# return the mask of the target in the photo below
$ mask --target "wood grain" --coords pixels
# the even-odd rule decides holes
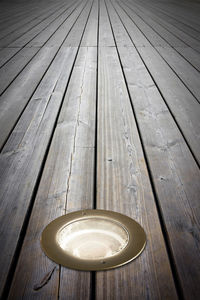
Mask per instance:
[[[41,233],[45,226],[53,219],[67,212],[83,208],[89,208],[93,207],[94,151],[95,109],[95,97],[96,89],[95,85],[96,61],[96,48],[83,48],[80,49],[65,98],[55,131],[34,206],[26,236],[15,275],[9,298],[16,297],[20,299],[23,295],[30,298],[43,298],[54,299],[58,296],[64,300],[67,294],[70,299],[89,299],[90,295],[90,273],[86,272],[79,272],[62,268],[59,282],[59,267],[54,268],[56,265],[44,255],[40,247],[39,241]],[[35,284],[40,284],[44,278],[53,269],[54,271],[50,279],[36,291],[34,288]],[[21,275],[24,279],[23,288],[22,287]],[[55,92],[59,93],[59,81],[58,88]],[[78,290],[77,285],[83,287]],[[80,188],[77,190],[77,182]],[[64,77],[61,81],[65,82]],[[30,261],[30,252],[32,253]]]
[[[134,261],[125,266],[115,270],[97,273],[96,289],[97,299],[176,299],[176,295],[168,259],[157,213],[142,149],[130,103],[119,62],[115,48],[109,47],[101,47],[99,51],[99,66],[98,115],[97,174],[97,208],[114,210],[125,214],[137,220],[145,229],[147,236],[147,245],[143,253]]]

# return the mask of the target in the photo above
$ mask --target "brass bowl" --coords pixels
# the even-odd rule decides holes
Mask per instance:
[[[135,221],[129,217],[113,211],[94,209],[89,209],[72,212],[58,218],[51,222],[44,230],[41,237],[41,245],[43,250],[48,257],[57,263],[69,268],[78,270],[93,271],[107,270],[121,266],[135,259],[144,250],[146,243],[146,236],[142,227]]]

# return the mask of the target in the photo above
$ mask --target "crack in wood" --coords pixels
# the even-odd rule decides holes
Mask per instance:
[[[34,285],[33,289],[36,291],[37,291],[43,287],[48,283],[52,276],[56,268],[56,266],[54,266],[54,268],[45,275],[40,282]]]

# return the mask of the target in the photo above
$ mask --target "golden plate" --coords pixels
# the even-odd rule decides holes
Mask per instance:
[[[41,245],[43,250],[48,257],[57,263],[69,268],[78,270],[93,271],[107,270],[121,266],[135,259],[144,250],[146,243],[146,236],[142,227],[135,221],[129,217],[113,211],[94,209],[87,209],[69,213],[56,219],[49,224],[44,230],[41,237]]]

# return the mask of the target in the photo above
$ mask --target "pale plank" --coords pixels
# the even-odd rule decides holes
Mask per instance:
[[[97,46],[97,39],[98,21],[98,12],[99,14],[98,7],[98,0],[94,0],[92,8],[90,15],[85,31],[81,45],[81,46],[85,47],[86,46]]]
[[[108,18],[104,1],[100,1],[99,8],[99,47],[108,47],[115,46],[115,45],[111,29]]]

